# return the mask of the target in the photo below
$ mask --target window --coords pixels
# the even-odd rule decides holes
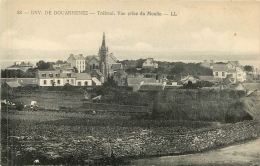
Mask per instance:
[[[48,84],[47,83],[46,79],[45,81],[44,79],[44,85]]]
[[[60,80],[57,80],[57,84],[60,84]]]
[[[50,83],[52,86],[54,81],[52,79],[51,81],[50,79]]]
[[[78,82],[78,86],[81,86],[81,82]]]
[[[93,62],[93,69],[95,69],[95,64]]]
[[[218,72],[215,72],[215,75],[218,76]]]
[[[98,69],[98,65],[97,64],[96,69]]]
[[[88,86],[88,81],[85,81],[85,86]]]
[[[60,77],[60,73],[59,75],[57,72],[56,77]]]
[[[53,74],[51,73],[50,72],[49,77],[53,77]]]
[[[222,76],[225,76],[225,72],[222,72]]]
[[[44,73],[43,72],[42,77],[46,77],[46,74]]]
[[[67,83],[69,83],[69,80],[67,80]]]
[[[67,76],[70,77],[71,77],[71,73],[67,73]]]

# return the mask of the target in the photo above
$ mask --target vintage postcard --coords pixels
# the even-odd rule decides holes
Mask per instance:
[[[1,165],[260,165],[260,47],[260,5],[258,1],[217,1],[213,2],[203,1],[173,1],[139,0],[127,1],[57,0],[52,1],[36,0],[17,1],[1,0],[1,7],[1,132]]]

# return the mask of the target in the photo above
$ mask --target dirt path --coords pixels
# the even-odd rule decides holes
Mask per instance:
[[[259,166],[260,164],[260,138],[256,139],[258,140],[253,140],[249,142],[238,145],[228,147],[208,152],[198,154],[194,154],[177,156],[155,157],[157,158],[142,159],[136,160],[131,161],[131,164],[136,165],[191,165],[250,165]]]

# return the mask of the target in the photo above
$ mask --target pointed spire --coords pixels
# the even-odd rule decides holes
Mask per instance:
[[[106,47],[105,44],[105,32],[103,32],[103,36],[102,47],[106,48],[104,47]]]

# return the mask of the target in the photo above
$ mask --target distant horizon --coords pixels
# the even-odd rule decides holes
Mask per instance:
[[[229,58],[223,59],[226,57],[221,56],[219,57],[223,57],[222,59],[215,59],[217,57],[212,58],[204,59],[206,58],[200,59],[197,56],[197,59],[174,59],[170,58],[168,59],[163,57],[155,58],[151,56],[147,57],[142,57],[134,59],[133,58],[129,59],[119,58],[115,55],[116,59],[121,61],[124,60],[134,60],[143,59],[152,58],[156,61],[165,62],[163,61],[170,62],[174,62],[193,63],[199,63],[204,61],[205,60],[209,61],[212,60],[215,62],[220,62],[235,61],[239,61],[240,65],[244,65],[242,66],[248,65],[252,66],[255,68],[256,68],[260,69],[260,59],[240,59]],[[68,54],[67,58],[61,59],[54,58],[50,59],[46,59],[42,58],[38,59],[11,59],[1,60],[1,69],[4,69],[14,64],[14,62],[19,61],[28,61],[32,63],[35,66],[38,61],[42,60],[46,62],[55,62],[58,60],[67,61],[67,60],[69,56]],[[87,56],[82,55],[85,57]]]
[[[1,61],[18,60],[45,60],[49,59],[58,60],[66,60],[70,53],[88,55],[97,55],[103,39],[103,33],[105,33],[106,46],[108,46],[109,52],[114,54],[119,60],[128,59],[153,58],[157,60],[164,61],[189,60],[193,61],[204,60],[249,60],[256,61],[260,60],[260,25],[258,21],[260,18],[258,4],[257,2],[240,3],[238,2],[191,2],[165,1],[163,3],[155,1],[116,1],[107,0],[106,3],[99,1],[66,1],[66,3],[58,1],[37,1],[29,0],[27,1],[5,1],[1,6],[1,14],[7,17],[2,17],[1,36]],[[97,14],[81,15],[55,15],[54,11],[86,11]],[[139,13],[148,11],[162,13],[162,16],[156,16],[142,15]],[[114,11],[114,15],[97,15],[98,11]],[[31,10],[38,10],[43,14],[31,14]],[[140,14],[133,16],[127,14],[129,12],[135,12]],[[125,15],[119,15],[117,11],[126,12]],[[176,16],[171,16],[171,12],[176,13]],[[16,13],[21,10],[21,14]],[[48,14],[50,12],[54,14]]]

